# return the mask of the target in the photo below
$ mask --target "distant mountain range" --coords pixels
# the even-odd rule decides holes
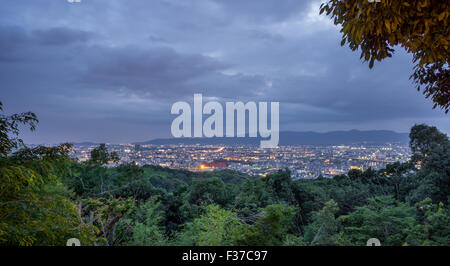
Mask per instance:
[[[89,142],[72,142],[74,143],[70,143],[76,146],[91,146],[98,145],[101,143]]]
[[[407,144],[409,140],[409,133],[398,133],[393,131],[383,130],[373,130],[367,131],[351,130],[349,131],[336,131],[323,133],[313,132],[302,132],[284,131],[280,132],[280,136],[279,145],[340,145],[357,144],[361,143],[370,144],[396,143]],[[252,138],[248,137],[242,138],[215,138],[174,138],[154,139],[149,141],[132,143],[141,145],[150,144],[160,145],[171,144],[183,144],[187,145],[192,144],[215,145],[223,144],[226,145],[244,145],[259,145],[261,138]]]

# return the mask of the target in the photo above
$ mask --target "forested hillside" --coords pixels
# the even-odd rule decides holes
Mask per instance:
[[[90,161],[78,162],[68,156],[70,145],[64,144],[57,147],[24,148],[18,137],[18,124],[28,125],[33,129],[38,120],[30,112],[11,116],[2,116],[0,123],[0,245],[65,245],[68,238],[78,238],[83,245],[365,245],[368,238],[378,238],[383,245],[450,245],[449,207],[450,143],[446,135],[427,125],[416,125],[411,129],[410,144],[413,155],[410,162],[387,165],[385,169],[360,171],[354,170],[330,179],[292,180],[288,170],[264,177],[253,177],[231,171],[196,173],[153,166],[139,167],[132,163],[110,168],[103,166],[109,161],[118,161],[117,154],[109,153],[103,144],[92,151]]]

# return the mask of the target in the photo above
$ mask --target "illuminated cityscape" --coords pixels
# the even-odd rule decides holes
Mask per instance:
[[[405,162],[411,156],[409,146],[397,144],[369,145],[356,144],[352,145],[324,146],[312,145],[282,146],[272,149],[263,149],[253,145],[232,146],[204,145],[158,145],[110,144],[106,146],[111,151],[116,151],[120,158],[120,163],[134,162],[139,165],[157,165],[174,169],[186,169],[192,171],[208,171],[224,169],[229,169],[252,175],[266,175],[287,168],[291,171],[291,175],[294,179],[325,177],[332,177],[336,175],[347,173],[350,169],[359,169],[364,170],[370,168],[379,169],[390,163],[398,161]],[[96,145],[74,145],[71,155],[81,161],[89,159],[90,152]],[[115,166],[112,162],[109,166]]]

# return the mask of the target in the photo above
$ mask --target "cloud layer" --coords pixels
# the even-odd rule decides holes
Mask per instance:
[[[170,108],[173,103],[180,100],[192,101],[194,92],[221,101],[280,101],[280,126],[282,130],[305,130],[325,131],[347,129],[390,129],[406,133],[414,123],[431,123],[450,133],[448,117],[439,110],[432,110],[432,104],[414,89],[409,77],[412,67],[411,58],[399,48],[394,57],[376,65],[372,70],[359,60],[359,54],[339,45],[340,41],[339,31],[326,17],[318,15],[319,1],[229,0],[197,0],[189,1],[167,0],[152,1],[84,0],[80,3],[69,3],[65,1],[22,1],[6,0],[0,12],[0,76],[2,83],[0,98],[9,113],[30,110],[36,112],[41,121],[36,132],[24,134],[27,142],[95,141],[126,142],[169,136],[171,120]]]

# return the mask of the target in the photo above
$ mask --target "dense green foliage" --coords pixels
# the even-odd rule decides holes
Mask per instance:
[[[45,147],[27,148],[23,146],[23,141],[17,137],[19,132],[18,124],[28,125],[33,130],[37,121],[36,116],[30,112],[8,116],[0,115],[0,141],[1,145],[0,156],[0,245],[64,245],[69,238],[75,237],[87,244],[95,242],[94,233],[96,228],[83,222],[75,205],[71,199],[73,195],[62,182],[61,177],[71,171],[71,160],[68,155],[69,144],[65,144],[51,148]],[[22,147],[23,148],[13,153],[12,149]],[[0,111],[2,106],[0,101]]]
[[[416,125],[411,129],[410,144],[413,154],[410,162],[389,164],[383,169],[352,170],[347,174],[328,179],[320,178],[313,180],[292,180],[287,170],[263,177],[254,177],[228,170],[200,173],[149,166],[140,167],[132,163],[111,167],[104,166],[108,161],[117,161],[117,154],[110,153],[103,144],[92,151],[90,160],[81,163],[68,157],[70,145],[66,144],[50,148],[45,147],[12,149],[16,145],[6,144],[0,156],[0,245],[64,245],[68,238],[80,238],[82,245],[364,245],[369,238],[379,238],[383,245],[450,245],[449,209],[450,141],[434,127]],[[0,127],[2,143],[20,143],[13,139],[9,139],[11,127]],[[19,117],[1,117],[22,122]]]

